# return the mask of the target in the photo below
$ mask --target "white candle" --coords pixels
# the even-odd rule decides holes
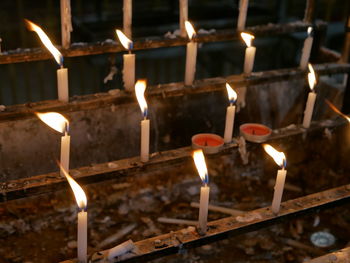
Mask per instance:
[[[195,76],[196,67],[197,49],[197,43],[193,41],[193,37],[195,36],[195,31],[193,27],[189,21],[185,21],[185,24],[188,36],[191,41],[187,44],[186,57],[185,79],[184,83],[188,86],[193,84],[193,83]]]
[[[124,54],[123,57],[123,79],[125,90],[130,91],[130,93],[133,89],[135,84],[135,54]]]
[[[61,149],[60,162],[62,166],[65,170],[69,172],[69,168],[70,152],[70,137],[66,131],[65,134],[65,135],[61,137]],[[62,169],[60,172],[61,176],[64,176]]]
[[[61,68],[57,70],[57,81],[58,93],[58,97],[59,101],[66,102],[70,101],[69,100],[68,81],[68,69],[66,68]]]
[[[115,258],[119,256],[123,255],[131,251],[135,248],[135,245],[132,240],[128,240],[123,243],[116,246],[108,250],[108,252],[107,257],[109,261],[111,261]]]
[[[148,108],[147,103],[145,99],[144,94],[147,84],[147,80],[138,80],[135,85],[135,91],[138,102],[142,113],[144,118],[145,119],[141,121],[141,145],[140,158],[142,162],[147,162],[149,159],[149,144],[150,138],[149,140],[150,134],[150,120],[147,119]]]
[[[80,210],[78,214],[77,235],[77,247],[78,261],[81,263],[87,263],[87,224],[88,214],[86,209],[87,207],[87,199],[85,193],[81,187],[68,173],[60,164],[60,167],[69,184],[72,189],[78,206]]]
[[[225,128],[224,137],[224,142],[226,143],[230,143],[232,140],[234,123],[235,113],[235,108],[236,108],[233,104],[236,100],[237,99],[237,95],[236,93],[227,82],[226,84],[226,88],[227,90],[230,103],[231,104],[227,107],[226,116]]]
[[[300,68],[305,69],[306,69],[308,64],[312,48],[313,40],[312,31],[313,31],[312,27],[309,27],[307,33],[308,31],[308,37],[305,39],[302,51],[302,53],[300,61]]]
[[[286,158],[283,152],[280,152],[275,149],[271,146],[267,144],[263,145],[265,151],[275,160],[276,164],[280,166],[283,169],[278,170],[275,187],[274,188],[274,193],[273,197],[272,206],[271,208],[273,213],[278,214],[279,211],[283,193],[285,182],[285,180],[287,172],[285,168],[286,166]]]
[[[61,21],[61,34],[62,40],[61,38],[62,43],[62,47],[66,49],[69,48],[70,44],[70,35],[73,29],[72,30],[71,15],[71,5],[70,0],[62,0],[60,1]]]
[[[58,96],[59,100],[64,102],[68,102],[69,95],[68,94],[68,70],[64,68],[63,67],[63,57],[62,55],[57,48],[53,45],[51,41],[45,33],[40,27],[28,20],[25,20],[27,25],[28,29],[37,33],[41,41],[54,57],[57,63],[61,68],[57,70]]]
[[[249,0],[240,0],[239,9],[239,13],[237,26],[237,30],[239,31],[243,31],[245,27],[246,21],[247,12],[248,8]]]
[[[202,234],[205,234],[207,231],[207,223],[208,211],[209,199],[210,187],[209,187],[206,185],[201,187],[200,196],[199,218],[199,228]]]
[[[199,230],[200,234],[206,234],[207,230],[207,222],[208,212],[209,198],[210,188],[208,185],[209,178],[204,156],[203,152],[200,148],[199,150],[195,150],[193,153],[193,157],[197,170],[202,181],[203,185],[201,188],[200,194],[199,213]]]
[[[132,36],[132,32],[131,28],[132,24],[132,0],[124,0],[123,3],[123,30],[125,35],[129,38],[133,37]]]
[[[308,73],[308,78],[309,86],[311,90],[311,92],[309,92],[306,107],[304,112],[303,125],[304,128],[309,128],[310,126],[313,113],[314,106],[316,99],[316,92],[315,94],[314,89],[316,82],[316,76],[312,66],[309,63],[309,67],[310,73]]]
[[[252,46],[252,41],[254,38],[254,36],[250,34],[246,33],[241,33],[241,35],[247,46],[246,50],[245,51],[244,71],[245,74],[249,74],[252,72],[254,64],[256,49],[256,47]]]
[[[141,161],[143,162],[147,162],[149,159],[149,146],[150,128],[150,120],[146,119],[145,119],[141,121]]]
[[[133,42],[124,35],[124,33],[119,30],[115,30],[121,43],[124,47],[126,49],[130,52],[127,54],[123,55],[123,78],[124,86],[125,90],[130,92],[133,90],[135,83],[135,54],[131,54],[131,51],[133,47]]]
[[[77,238],[78,258],[79,262],[86,263],[87,261],[87,222],[88,214],[86,211],[82,210],[78,213],[78,231]]]
[[[272,209],[273,213],[277,214],[279,211],[283,193],[286,175],[287,171],[283,168],[283,169],[278,170],[276,181],[274,189],[274,192],[272,204]]]
[[[304,113],[303,123],[303,127],[305,128],[309,128],[311,123],[312,116],[315,102],[316,100],[316,96],[317,96],[315,92],[309,92],[306,107]]]
[[[185,21],[189,20],[188,19],[188,0],[179,0],[180,22],[180,33],[181,37],[186,37],[187,35],[186,29],[185,26]]]

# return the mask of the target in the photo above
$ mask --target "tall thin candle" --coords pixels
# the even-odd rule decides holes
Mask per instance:
[[[42,29],[38,26],[32,22],[26,19],[25,20],[25,21],[29,30],[36,32],[39,37],[41,41],[54,57],[57,63],[60,67],[61,68],[57,70],[57,77],[58,95],[58,99],[63,102],[68,102],[69,98],[68,87],[68,71],[67,69],[63,67],[63,56],[58,50],[52,43],[51,41]]]
[[[283,152],[279,152],[271,146],[267,144],[264,144],[263,146],[266,152],[275,160],[276,164],[280,166],[281,168],[277,173],[276,183],[274,188],[274,192],[272,204],[272,209],[273,213],[278,214],[279,211],[283,193],[286,176],[287,172],[286,167],[286,158]]]
[[[78,206],[80,210],[78,213],[77,240],[77,247],[78,261],[81,263],[87,263],[87,226],[88,222],[87,203],[87,199],[85,193],[81,187],[68,173],[63,167],[60,167],[69,184],[72,189]]]
[[[255,37],[252,35],[248,33],[241,33],[241,36],[247,46],[245,53],[244,69],[244,73],[249,74],[252,72],[254,65],[255,55],[256,51],[256,47],[252,46],[252,41]]]
[[[236,102],[237,98],[237,94],[228,83],[226,83],[226,87],[230,104],[227,108],[226,115],[225,129],[224,136],[224,142],[226,143],[230,143],[232,140],[233,131],[235,115],[235,108],[236,108],[234,104]]]
[[[249,0],[240,0],[239,7],[239,13],[237,25],[237,30],[239,31],[243,31],[245,27],[246,23],[247,9],[248,11]]]
[[[128,38],[132,38],[132,29],[131,31],[132,23],[132,0],[123,0],[123,29],[124,33]]]
[[[306,69],[308,65],[311,52],[312,48],[313,40],[313,31],[312,27],[308,27],[307,34],[308,32],[308,35],[304,42],[302,53],[300,61],[300,68],[305,69]]]
[[[310,126],[313,113],[314,106],[316,99],[317,94],[315,93],[314,88],[316,84],[316,76],[313,68],[311,64],[309,64],[309,68],[308,79],[309,86],[311,91],[309,92],[305,110],[304,112],[303,127],[305,128],[309,128]]]
[[[190,40],[190,41],[187,45],[186,59],[185,78],[185,85],[189,86],[192,85],[195,77],[196,66],[197,50],[197,42],[194,41],[194,36],[195,38],[196,33],[192,25],[189,21],[185,21],[185,25],[188,36]]]
[[[133,90],[135,83],[135,54],[131,54],[131,51],[133,47],[133,42],[124,35],[120,30],[116,30],[116,33],[121,43],[124,47],[124,48],[128,50],[129,53],[123,55],[123,79],[125,90],[130,92]]]
[[[185,24],[185,20],[186,22],[188,19],[188,0],[179,0],[180,22],[180,33],[181,37],[186,37],[187,35]]]
[[[69,48],[71,40],[71,32],[73,31],[71,19],[71,1],[69,0],[62,0],[60,1],[61,21],[61,35],[62,47],[66,49]]]
[[[60,162],[62,167],[67,171],[69,171],[70,149],[70,144],[69,125],[69,121],[62,115],[58,113],[54,112],[49,112],[45,113],[36,113],[37,117],[47,125],[51,128],[59,132],[64,134],[61,139],[61,149]],[[60,172],[63,177],[63,171],[61,170]]]
[[[208,172],[203,152],[201,149],[200,149],[193,152],[193,158],[199,175],[201,179],[203,184],[201,188],[200,195],[199,216],[199,230],[200,234],[206,234],[207,230],[207,221],[208,213],[209,199],[210,187],[208,186],[209,180]]]
[[[144,94],[147,84],[147,80],[138,80],[135,85],[135,91],[138,102],[142,113],[144,118],[141,122],[141,149],[140,158],[142,162],[147,162],[149,159],[149,151],[150,129],[150,121],[147,117],[148,113],[148,108],[147,103],[145,99]]]

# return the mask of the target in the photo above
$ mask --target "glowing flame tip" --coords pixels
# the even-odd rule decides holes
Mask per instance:
[[[204,184],[208,184],[209,179],[208,174],[208,172],[204,156],[202,149],[198,149],[200,150],[195,150],[193,153],[193,158],[199,175],[201,179]]]
[[[147,115],[147,110],[148,108],[147,103],[145,99],[144,95],[146,88],[147,84],[147,80],[143,79],[142,80],[138,80],[135,85],[135,91],[137,99],[138,102],[141,110],[145,118]]]
[[[268,144],[263,144],[263,147],[266,152],[273,158],[277,165],[284,169],[286,166],[286,158],[284,153],[278,151],[270,145]]]
[[[314,88],[316,84],[316,75],[314,70],[311,64],[309,63],[308,62],[308,67],[309,71],[308,76],[308,80],[309,86],[311,91],[314,91]]]
[[[119,40],[125,49],[130,50],[133,48],[133,43],[122,31],[117,29],[116,32],[117,35]]]
[[[228,83],[226,83],[226,87],[228,95],[228,96],[230,103],[235,103],[235,102],[237,99],[237,94]]]
[[[252,35],[248,33],[242,32],[241,35],[242,39],[243,39],[247,46],[247,47],[251,47],[252,43],[252,41],[255,37]]]
[[[189,39],[192,40],[192,39],[195,35],[196,34],[195,30],[193,26],[189,21],[185,21],[185,26]]]
[[[63,133],[67,131],[68,131],[69,126],[69,122],[62,114],[54,112],[41,113],[37,112],[38,113],[35,113],[40,120],[53,129],[59,132]]]

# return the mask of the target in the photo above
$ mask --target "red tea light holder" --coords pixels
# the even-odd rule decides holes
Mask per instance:
[[[192,148],[195,149],[202,149],[205,154],[212,154],[217,153],[220,151],[224,144],[224,140],[221,136],[214,134],[207,133],[203,133],[201,134],[197,134],[192,137]]]
[[[257,143],[261,143],[266,141],[270,136],[272,132],[272,130],[268,127],[264,125],[256,123],[245,123],[247,124],[242,124],[240,127],[240,133],[247,141]]]

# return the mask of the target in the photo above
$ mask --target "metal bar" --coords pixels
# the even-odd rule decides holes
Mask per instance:
[[[154,97],[162,99],[168,97],[181,96],[189,94],[195,94],[219,91],[224,91],[226,82],[232,84],[236,87],[263,84],[281,81],[285,81],[297,78],[303,78],[307,72],[297,68],[291,69],[284,69],[260,72],[256,72],[250,75],[233,75],[225,77],[212,78],[197,80],[192,87],[186,87],[182,82],[152,86],[148,87],[146,93],[146,97]],[[135,99],[131,93],[121,92],[117,95],[111,95],[108,93],[100,93],[75,97],[68,103],[63,103],[56,100],[44,101],[39,102],[8,106],[4,112],[0,112],[0,122],[33,117],[33,111],[57,111],[62,113],[76,111],[94,109],[99,108],[113,104],[134,103]],[[344,73],[350,72],[350,64],[332,64],[323,64],[313,65],[318,75],[322,75]]]
[[[315,258],[308,261],[303,261],[306,263],[327,263],[325,262],[334,263],[344,263],[349,262],[350,254],[350,247],[346,247],[346,248],[340,250],[324,255],[320,257]]]
[[[70,174],[82,185],[99,182],[112,179],[120,178],[141,172],[158,169],[170,165],[181,165],[185,162],[191,159],[192,149],[190,146],[177,149],[155,153],[151,155],[150,161],[146,163],[140,162],[140,157],[134,157],[111,162],[93,165],[70,170]],[[30,196],[56,191],[67,187],[67,183],[64,177],[60,177],[60,173],[56,172],[47,174],[0,183],[0,202],[4,202],[9,200],[18,199]],[[315,123],[308,129],[308,133],[323,131],[327,127],[338,127],[345,124],[345,119],[339,119],[335,121],[327,120],[327,122],[321,122]],[[300,127],[293,129],[281,129],[270,137],[269,141],[281,139],[305,133],[306,130]],[[223,155],[232,153],[237,147],[237,143],[232,143],[224,146],[218,155]]]
[[[124,52],[125,50],[120,44],[110,40],[108,41],[93,43],[73,43],[69,49],[61,49],[62,54],[66,57],[71,57],[91,55],[120,52]],[[32,49],[23,49],[7,51],[3,51],[0,55],[0,64],[4,64],[34,61],[52,59],[52,55],[44,48],[34,48]],[[249,27],[246,30],[253,33],[257,37],[268,36],[272,36],[297,32],[306,31],[310,23],[296,22],[285,24],[273,24]],[[134,40],[134,50],[141,50],[179,46],[183,46],[188,43],[188,39],[178,37],[174,39],[170,39],[163,37],[149,37]],[[213,34],[199,34],[196,39],[197,41],[202,43],[226,41],[234,40],[240,38],[238,30],[218,30]],[[327,25],[325,22],[318,22],[316,26],[320,30],[325,30]]]
[[[117,259],[113,262],[143,262],[181,252],[181,250],[201,246],[205,244],[214,242],[234,236],[253,231],[281,222],[285,221],[291,218],[323,209],[330,208],[341,205],[350,201],[350,184],[316,193],[284,202],[281,205],[281,209],[278,215],[274,214],[269,207],[262,208],[251,211],[239,216],[233,216],[213,221],[208,223],[208,230],[205,236],[199,235],[196,230],[183,229],[151,238],[139,241],[134,243],[138,251],[137,254],[130,254],[130,258],[123,260]],[[68,260],[61,263],[72,263],[78,262],[75,260]],[[309,261],[313,263],[318,262],[327,262],[325,261]],[[93,261],[97,263],[101,261]]]

